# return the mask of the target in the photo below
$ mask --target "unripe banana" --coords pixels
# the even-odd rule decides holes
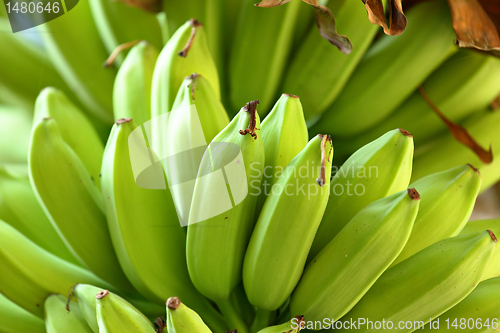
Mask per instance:
[[[93,18],[100,36],[108,52],[112,53],[118,46],[131,41],[138,40],[146,40],[159,49],[163,46],[161,30],[160,25],[155,15],[137,7],[133,7],[120,1],[98,0],[89,0]],[[117,56],[116,62],[121,65],[123,61],[123,54]]]
[[[29,156],[29,166],[30,180],[38,200],[52,224],[72,253],[79,261],[100,277],[121,289],[128,290],[132,288],[120,266],[112,245],[104,213],[101,193],[94,183],[84,164],[73,150],[64,140],[55,119],[51,118],[44,118],[35,124],[32,132]]]
[[[30,313],[11,301],[1,294],[0,295],[0,316],[2,319],[0,322],[0,331],[6,333],[18,333],[22,332],[39,333],[46,333],[44,321]]]
[[[264,115],[272,104],[274,98],[287,62],[286,58],[291,49],[292,43],[296,33],[294,26],[299,25],[301,21],[308,22],[307,18],[312,12],[303,9],[301,1],[293,1],[285,5],[274,8],[261,8],[254,6],[255,0],[244,0],[242,6],[242,12],[234,35],[229,58],[228,71],[230,90],[230,101],[233,106],[239,105],[245,101],[259,98],[262,103],[261,109],[265,110]],[[331,51],[336,52],[335,48],[330,45]]]
[[[472,113],[485,108],[500,93],[500,59],[468,49],[461,49],[436,70],[422,85],[424,91],[441,112],[449,119],[458,123]],[[343,151],[350,152],[354,151],[366,143],[373,140],[390,129],[398,127],[404,128],[412,133],[417,143],[421,145],[447,130],[445,123],[439,118],[422,96],[421,91],[416,91],[400,106],[390,115],[367,132],[355,137],[343,139],[339,147]]]
[[[354,153],[340,168],[333,177],[330,185],[331,193],[327,207],[309,254],[308,262],[318,254],[360,210],[372,202],[407,188],[411,177],[413,152],[413,139],[411,134],[401,129],[395,129],[385,134],[376,140],[366,145]]]
[[[182,303],[178,297],[172,297],[167,300],[166,304],[167,324],[167,331],[170,333],[213,333],[205,324],[200,316],[194,311]]]
[[[420,196],[416,189],[412,188],[378,200],[370,204],[360,211],[340,232],[313,260],[306,268],[298,285],[292,295],[290,307],[292,315],[300,313],[310,321],[322,321],[325,317],[336,321],[352,309],[355,305],[385,271],[402,250],[410,235],[419,208]]]
[[[487,229],[492,231],[496,235],[500,234],[500,219],[490,219],[486,220],[481,220],[468,222],[462,230],[461,229],[460,235],[465,235],[473,233],[479,231]],[[491,278],[500,276],[500,247],[496,247],[494,252],[482,277],[483,281]]]
[[[158,49],[152,44],[146,41],[142,41],[132,48],[119,69],[114,83],[113,94],[113,112],[115,121],[122,118],[132,118],[137,124],[141,125],[151,119],[151,94],[153,73],[159,53]]]
[[[342,34],[348,37],[353,46],[352,52],[348,55],[333,49],[331,44],[321,37],[316,26],[311,28],[286,71],[282,90],[301,96],[301,100],[304,107],[305,116],[308,121],[314,122],[315,118],[321,115],[335,100],[368,48],[376,33],[378,27],[367,20],[365,8],[354,1],[344,0],[342,1],[330,1],[328,6],[334,14],[336,23]]]
[[[264,144],[265,154],[265,164],[261,186],[261,192],[259,196],[256,213],[260,213],[265,200],[269,194],[272,187],[281,173],[291,160],[307,145],[308,139],[308,133],[302,106],[298,96],[287,94],[283,94],[263,122],[261,126],[262,139]]]
[[[188,268],[191,279],[198,290],[203,294],[216,302],[226,317],[232,319],[234,308],[229,303],[230,295],[241,280],[241,273],[245,252],[254,224],[254,214],[257,197],[255,190],[259,188],[265,161],[265,155],[260,130],[260,121],[257,111],[258,100],[246,104],[237,115],[212,141],[203,156],[195,186],[189,218],[186,249]],[[234,322],[230,328],[245,332],[244,323]],[[226,186],[230,187],[230,194]]]
[[[457,50],[453,42],[455,35],[452,27],[449,9],[446,1],[432,1],[416,5],[407,12],[408,26],[403,34],[397,37],[384,35],[371,47],[357,67],[336,101],[328,109],[311,130],[319,132],[329,131],[340,137],[350,137],[361,133],[382,120],[409,97],[424,80],[443,62]]]
[[[319,135],[311,139],[305,148],[289,163],[265,202],[251,237],[245,256],[243,271],[243,281],[247,295],[251,303],[259,308],[270,311],[276,310],[288,298],[298,282],[302,273],[311,244],[324,212],[330,192],[330,179],[331,163],[333,156],[333,148],[330,137],[326,135]],[[303,175],[304,167],[307,173]]]
[[[71,301],[61,295],[55,294],[47,298],[44,304],[44,310],[45,322],[47,333],[65,333],[69,332],[80,333],[91,333],[93,332],[86,322],[78,306],[75,302]]]
[[[0,168],[0,218],[11,225],[36,244],[51,253],[67,261],[77,264],[78,262],[69,251],[61,239],[43,211],[34,194],[31,185],[27,179],[19,177],[15,177]]]
[[[176,95],[186,76],[196,73],[202,75],[211,85],[215,93],[216,98],[220,99],[220,91],[218,73],[208,48],[205,29],[203,25],[197,20],[191,19],[179,28],[169,40],[161,52],[155,68],[153,77],[152,100],[151,104],[152,108],[152,116],[155,117],[165,113],[171,111]]]
[[[112,287],[92,273],[55,256],[36,245],[12,227],[4,222],[0,221],[0,256],[2,271],[0,275],[0,292],[23,308],[37,316],[43,318],[43,303],[48,296],[54,293],[67,294],[77,282],[90,283],[108,288]]]
[[[398,326],[401,321],[424,324],[435,318],[458,303],[474,290],[482,275],[495,248],[496,238],[491,231],[482,231],[473,234],[444,239],[428,247],[409,258],[387,270],[348,314],[341,319],[344,323],[364,318],[373,322],[393,322],[393,329]],[[374,330],[368,325],[358,326],[356,331],[369,332]],[[418,327],[398,327],[401,332],[411,332]],[[392,331],[387,325],[379,332],[388,332]],[[345,327],[339,331],[351,331],[354,327]]]
[[[158,304],[164,304],[164,300],[174,295],[182,296],[189,305],[201,313],[212,326],[217,327],[222,326],[222,320],[216,312],[191,284],[187,270],[185,253],[186,233],[179,224],[169,191],[165,189],[145,189],[137,185],[131,163],[140,163],[149,160],[148,150],[145,144],[141,128],[128,118],[117,121],[111,132],[104,154],[102,171],[102,187],[105,209],[112,241],[122,268],[130,281],[141,294]],[[156,169],[164,182],[161,166]],[[141,150],[141,139],[144,145]]]
[[[143,314],[131,304],[119,296],[109,292],[108,290],[101,290],[96,296],[96,310],[99,333],[113,333],[117,332],[130,333],[154,333],[155,331],[152,324],[147,317]]]
[[[62,138],[69,147],[76,153],[90,175],[94,184],[99,188],[100,186],[100,173],[101,163],[104,147],[94,127],[83,113],[59,90],[50,87],[42,90],[36,100],[34,118],[35,123],[44,118],[53,118],[57,124]]]
[[[445,133],[422,147],[415,151],[414,167],[414,171],[412,175],[412,182],[430,174],[449,169],[456,166],[469,163],[475,167],[481,172],[482,182],[481,191],[483,191],[495,183],[500,179],[500,159],[496,158],[489,164],[484,163],[474,152],[464,145],[456,140],[451,133]],[[500,111],[495,111],[485,110],[470,117],[461,124],[477,142],[482,147],[487,150],[491,145],[493,156],[500,156],[500,136],[496,134],[500,133]]]
[[[303,327],[305,323],[304,322],[304,317],[302,316],[298,316],[285,323],[265,328],[257,332],[258,333],[299,333]]]
[[[452,331],[487,332],[497,332],[499,328],[500,312],[500,278],[494,278],[482,282],[463,300],[452,308],[438,317],[439,321],[439,328],[430,328],[430,322],[424,329],[418,332],[447,332]],[[458,326],[451,326],[454,324]]]
[[[44,46],[52,63],[62,77],[75,94],[96,119],[109,125],[112,121],[112,91],[115,74],[113,69],[105,69],[102,65],[107,56],[107,52],[102,44],[90,10],[89,1],[81,1],[73,8],[62,16],[36,27],[43,40]],[[80,59],[85,59],[84,63]]]
[[[414,187],[421,195],[422,199],[417,217],[409,239],[403,250],[392,265],[394,265],[400,262],[432,244],[440,240],[457,235],[466,224],[472,212],[481,184],[481,178],[479,173],[476,169],[469,165],[461,166],[425,177],[411,184],[410,187]],[[454,209],[446,209],[451,201],[454,205]]]

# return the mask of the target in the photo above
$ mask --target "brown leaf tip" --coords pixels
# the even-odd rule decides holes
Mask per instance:
[[[300,97],[296,95],[285,93],[283,95],[293,98],[295,98],[299,99]]]
[[[399,128],[398,128],[401,133],[405,136],[410,137],[408,138],[413,138],[413,135],[409,132],[403,129]]]
[[[117,120],[116,123],[117,124],[122,124],[130,122],[133,119],[129,118],[121,118]]]
[[[326,183],[326,162],[329,158],[329,156],[330,152],[329,152],[327,157],[326,150],[326,143],[332,141],[331,137],[328,135],[323,135],[319,134],[318,136],[322,138],[321,145],[320,144],[321,150],[321,161],[320,176],[317,178],[316,183],[321,187],[325,185]]]
[[[191,18],[189,21],[192,26],[195,27],[201,26],[202,24],[201,22],[194,18]]]
[[[297,332],[300,332],[301,329],[305,327],[305,323],[304,316],[300,315],[302,316],[296,316],[295,318],[299,324],[298,327],[299,325]]]
[[[470,164],[466,164],[476,172],[479,174],[480,174],[480,171],[472,165]]]
[[[190,24],[192,28],[191,34],[186,44],[182,50],[178,52],[178,55],[182,57],[187,57],[189,51],[192,45],[196,35],[196,28],[202,25],[199,21],[193,18],[188,21]]]
[[[157,317],[154,322],[155,329],[155,333],[162,333],[164,330],[166,326],[166,322],[164,318],[162,317]]]
[[[169,309],[174,310],[175,310],[180,306],[181,302],[179,298],[177,297],[171,297],[167,300],[166,304]]]
[[[192,102],[196,101],[195,100],[195,88],[197,81],[197,80],[200,75],[196,73],[194,73],[185,78],[191,81],[190,86],[191,84],[191,92],[190,90]]]
[[[497,239],[495,235],[491,230],[487,230],[487,231],[489,234],[492,240],[496,243],[497,243]]]
[[[250,115],[250,121],[248,127],[249,128],[247,128],[238,132],[242,135],[246,135],[248,133],[256,140],[257,136],[255,132],[256,128],[256,120],[257,108],[257,104],[259,104],[259,100],[249,101],[243,108],[243,111],[249,113]]]
[[[420,200],[420,195],[415,188],[411,188],[407,189],[408,194],[411,199],[414,200]]]
[[[108,294],[109,296],[109,291],[107,290],[103,290],[101,291],[96,294],[96,299],[101,299],[107,296]]]

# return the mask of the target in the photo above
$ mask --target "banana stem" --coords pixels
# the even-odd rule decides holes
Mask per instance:
[[[264,328],[269,326],[270,319],[273,312],[271,311],[261,309],[257,308],[255,318],[251,326],[250,331],[253,333],[255,333]]]
[[[217,305],[219,308],[231,330],[235,330],[236,329],[238,333],[250,333],[249,329],[244,321],[240,316],[237,311],[234,305],[229,300],[217,301]]]

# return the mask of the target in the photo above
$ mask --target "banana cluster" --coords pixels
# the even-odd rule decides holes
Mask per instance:
[[[410,26],[402,36],[376,38],[377,28],[366,20],[364,9],[347,0],[332,4],[339,26],[344,26],[355,48],[349,56],[336,52],[318,34],[305,4],[296,0],[283,7],[265,9],[252,7],[248,1],[164,2],[168,15],[155,16],[119,2],[93,0],[80,2],[74,10],[40,28],[45,50],[32,49],[28,41],[0,35],[19,55],[35,60],[19,71],[32,78],[39,63],[47,62],[43,79],[23,90],[18,78],[0,82],[0,112],[8,136],[19,139],[26,151],[9,150],[0,132],[0,149],[6,148],[0,159],[0,332],[153,333],[292,333],[333,330],[390,331],[389,322],[405,333],[419,329],[447,331],[466,322],[467,329],[479,332],[496,332],[500,315],[500,249],[496,248],[500,219],[468,222],[478,194],[500,178],[497,161],[487,164],[454,140],[417,90],[421,85],[448,118],[462,123],[483,146],[498,137],[490,128],[500,124],[499,114],[486,108],[500,90],[500,60],[468,50],[458,50],[454,44],[449,10],[442,0],[417,4],[408,13],[409,22],[426,21],[425,27]],[[14,63],[15,57],[0,52],[0,59]],[[113,53],[107,69],[101,66],[108,53]],[[81,42],[72,48],[65,37]],[[279,88],[291,93],[276,95]]]

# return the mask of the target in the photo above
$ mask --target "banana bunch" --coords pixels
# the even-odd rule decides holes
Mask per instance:
[[[162,13],[152,14],[122,2],[95,0],[80,3],[64,16],[37,28],[40,38],[1,36],[13,51],[0,50],[0,58],[6,61],[0,72],[0,332],[155,333],[294,333],[325,330],[391,331],[390,323],[403,332],[437,329],[448,331],[470,317],[476,331],[497,330],[500,253],[496,246],[500,220],[469,221],[478,194],[500,179],[499,162],[486,163],[447,132],[428,98],[452,121],[461,124],[485,150],[491,143],[494,156],[500,152],[499,113],[487,106],[500,92],[499,61],[495,57],[455,47],[450,11],[443,0],[415,4],[407,11],[408,29],[400,36],[377,36],[378,28],[367,20],[364,9],[352,1],[279,1],[277,8],[260,8],[249,1],[162,1]],[[341,54],[320,36],[325,36],[324,12],[335,15],[339,32],[349,37],[354,49],[350,55]],[[102,67],[110,52],[115,66]],[[23,67],[17,59],[24,56],[31,61]],[[8,22],[1,16],[0,29]]]

